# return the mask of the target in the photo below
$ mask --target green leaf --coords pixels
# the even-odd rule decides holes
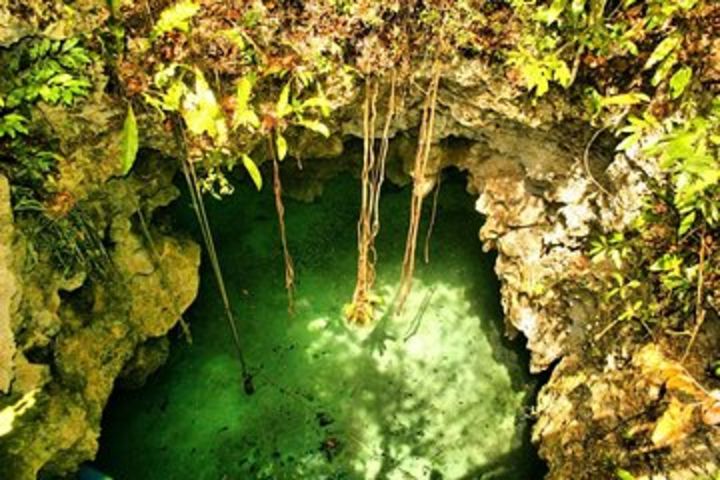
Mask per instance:
[[[14,113],[10,113],[0,117],[0,139],[4,136],[8,136],[13,139],[17,137],[18,134],[27,135],[29,132],[27,126],[29,120],[20,114]]]
[[[236,111],[246,111],[249,107],[249,101],[251,96],[254,80],[254,76],[251,74],[243,77],[238,81],[236,89]]]
[[[555,81],[565,88],[569,87],[571,83],[572,79],[572,75],[570,70],[565,62],[560,59],[555,66],[554,64],[553,77]]]
[[[617,146],[615,150],[621,152],[625,152],[629,150],[633,146],[637,144],[640,140],[642,136],[635,134],[626,136]]]
[[[154,74],[153,81],[158,87],[163,88],[169,84],[174,78],[177,72],[178,68],[178,64],[174,63],[171,63]]]
[[[284,160],[287,154],[288,147],[286,139],[281,134],[277,134],[276,141],[277,152],[278,160],[280,161]]]
[[[309,99],[305,101],[301,104],[301,110],[305,110],[309,108],[319,108],[321,113],[323,117],[328,117],[331,109],[331,105],[329,101],[323,96],[317,96]]]
[[[634,105],[639,103],[651,101],[649,97],[642,93],[632,92],[630,93],[615,95],[607,97],[601,97],[600,103],[602,107],[619,105],[622,106]]]
[[[240,50],[245,50],[246,46],[246,43],[241,33],[234,29],[229,29],[221,32],[222,35],[229,40]]]
[[[677,55],[673,53],[664,60],[657,69],[651,81],[652,86],[657,86],[661,82],[667,77],[678,59]]]
[[[287,115],[293,111],[289,104],[290,87],[290,83],[287,83],[283,88],[278,99],[276,106],[276,114],[279,118],[283,118]]]
[[[671,99],[677,99],[683,93],[690,82],[692,78],[693,73],[691,67],[683,66],[679,70],[675,72],[671,78],[669,83],[671,92]]]
[[[649,57],[644,66],[645,70],[649,69],[665,59],[680,43],[681,37],[676,35],[672,35],[661,41]]]
[[[328,128],[324,123],[314,120],[303,120],[298,123],[302,126],[308,129],[316,132],[327,138],[330,136],[330,132]]]
[[[687,214],[683,216],[680,225],[678,229],[678,236],[682,236],[690,230],[694,224],[697,215],[695,210],[693,210]]]
[[[260,124],[259,118],[250,105],[250,99],[253,85],[255,80],[254,75],[250,74],[240,79],[237,85],[236,92],[235,111],[233,115],[233,129],[240,126],[244,127],[259,128]]]
[[[536,15],[537,20],[546,24],[550,25],[558,21],[564,10],[566,8],[567,0],[553,0],[552,4],[548,7],[539,9]]]
[[[190,20],[196,15],[200,8],[198,4],[191,0],[184,0],[168,7],[162,11],[158,20],[154,26],[150,36],[152,40],[168,32],[175,30],[186,32],[190,29]]]
[[[549,89],[549,79],[550,73],[544,65],[534,59],[533,58],[530,62],[523,66],[521,64],[520,69],[525,80],[528,90],[535,90],[536,97],[542,97]]]
[[[128,109],[123,128],[121,142],[121,171],[124,176],[128,174],[136,160],[139,146],[138,137],[138,132],[135,114],[132,108],[132,105],[128,105]]]
[[[117,17],[119,13],[122,2],[121,0],[108,0],[111,12],[113,17]]]
[[[236,128],[239,126],[248,127],[254,129],[260,128],[260,120],[256,113],[252,110],[248,110],[244,112],[239,114],[235,113],[233,121],[233,127]]]
[[[572,0],[571,7],[571,11],[573,15],[578,16],[584,13],[585,12],[586,0]]]
[[[162,98],[162,109],[168,111],[177,111],[180,109],[182,97],[187,93],[188,89],[182,81],[178,80],[172,83]]]
[[[258,168],[254,161],[247,154],[243,154],[241,158],[244,166],[250,176],[256,187],[258,191],[262,189],[262,177]]]

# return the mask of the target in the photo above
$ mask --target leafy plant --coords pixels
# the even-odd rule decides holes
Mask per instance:
[[[718,148],[720,144],[720,100],[715,100],[706,116],[697,116],[690,121],[675,125],[654,145],[647,149],[648,154],[660,157],[661,167],[670,173],[674,185],[673,204],[682,217],[678,229],[678,234],[683,235],[690,230],[698,218],[703,217],[710,227],[716,227],[720,221],[720,211],[715,201],[720,185],[720,163],[718,159]]]
[[[105,276],[110,272],[112,263],[103,243],[101,236],[91,218],[82,206],[70,204],[61,207],[64,211],[60,212],[52,207],[33,199],[24,199],[15,205],[15,210],[30,241],[26,268],[32,268],[42,255],[47,255],[50,261],[64,276],[69,277],[81,271],[94,275]],[[66,198],[63,194],[57,196],[58,201]]]
[[[519,70],[528,91],[534,92],[535,97],[540,97],[547,93],[551,82],[554,82],[565,88],[569,87],[572,82],[572,74],[567,64],[554,53],[550,53],[540,56],[534,55],[527,50],[522,48],[515,52],[511,52],[509,56],[509,64],[514,66]]]
[[[215,141],[216,145],[221,146],[227,143],[228,138],[227,123],[213,91],[206,80],[204,74],[196,67],[193,71],[194,81],[194,88],[184,90],[183,99],[179,110],[190,133],[194,135],[201,135],[206,134]],[[178,86],[183,84],[177,83]]]
[[[39,100],[52,104],[72,105],[80,98],[87,96],[91,87],[87,69],[92,62],[90,53],[82,46],[78,37],[62,41],[54,41],[46,39],[25,41],[16,48],[6,51],[0,58],[0,64],[4,65],[6,73],[0,81],[0,94],[4,99],[3,109],[13,109],[32,104]]]
[[[232,193],[233,189],[218,164],[223,163],[230,168],[234,167],[236,160],[228,157],[224,152],[229,139],[228,122],[212,90],[200,69],[176,64],[170,64],[156,73],[153,78],[154,89],[144,93],[143,97],[148,104],[156,108],[161,115],[168,113],[176,113],[180,114],[190,134],[194,137],[206,136],[212,140],[212,150],[205,152],[205,158],[212,161],[201,184],[204,190],[219,198]],[[256,186],[260,189],[262,182],[257,167],[248,155],[242,154],[240,160]],[[243,107],[242,102],[248,102],[250,93],[249,89],[240,91],[240,95],[248,95],[245,99],[240,99],[239,111],[244,111],[245,118],[254,113],[247,104]],[[233,120],[233,129],[244,125],[248,128],[254,126],[240,121],[237,116]],[[187,86],[190,81],[192,86]]]
[[[22,115],[12,112],[0,117],[0,138],[7,137],[14,139],[20,135],[24,135],[28,134],[28,126],[29,120]]]
[[[53,151],[53,144],[41,131],[29,138],[37,123],[31,122],[31,108],[40,100],[53,105],[72,106],[80,99],[87,96],[91,87],[89,72],[93,57],[77,38],[58,41],[44,39],[26,39],[9,49],[0,50],[0,65],[4,74],[0,79],[0,157],[5,161],[6,171],[13,183],[14,199],[32,199],[42,193],[46,181],[53,172],[57,156]]]
[[[162,11],[151,33],[151,39],[155,39],[171,31],[176,30],[184,32],[188,32],[190,28],[190,22],[200,9],[200,6],[195,2],[191,0],[182,0],[168,7]]]
[[[301,88],[291,102],[291,92],[292,82],[286,83],[279,95],[275,108],[275,117],[277,121],[276,136],[276,146],[279,160],[283,160],[287,153],[287,142],[283,134],[283,129],[287,124],[300,126],[313,131],[325,137],[331,135],[328,127],[320,120],[306,117],[308,113],[319,113],[324,117],[329,116],[330,104],[321,92],[314,96],[303,100],[300,96],[304,87],[308,87],[309,81],[301,78]]]

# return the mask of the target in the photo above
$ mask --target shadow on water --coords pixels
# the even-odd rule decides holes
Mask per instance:
[[[105,414],[98,465],[116,479],[239,479],[540,479],[545,471],[530,444],[527,411],[535,395],[536,381],[527,372],[528,359],[521,344],[504,339],[498,282],[492,271],[494,256],[482,253],[476,236],[481,223],[459,173],[450,173],[443,185],[429,266],[418,257],[417,278],[404,315],[381,317],[373,329],[349,328],[341,319],[342,306],[352,295],[356,265],[355,230],[357,199],[348,200],[348,193],[357,191],[356,181],[346,174],[330,182],[323,197],[310,205],[287,201],[287,225],[298,276],[297,315],[288,316],[272,195],[268,190],[258,195],[245,187],[223,202],[208,202],[222,264],[257,390],[251,397],[243,394],[240,370],[207,262],[203,265],[200,296],[187,315],[194,332],[194,345],[175,342],[169,361],[140,391],[115,391]],[[389,302],[397,285],[405,239],[409,190],[388,186],[382,205],[383,226],[378,241],[378,293]],[[178,227],[199,237],[186,196],[170,212]]]

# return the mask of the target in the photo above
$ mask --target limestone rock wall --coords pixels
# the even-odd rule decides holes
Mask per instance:
[[[42,260],[22,274],[21,281],[24,286],[20,310],[13,320],[17,343],[10,395],[4,399],[7,404],[33,391],[36,405],[17,420],[12,431],[0,439],[0,452],[5,478],[33,479],[41,472],[60,475],[74,471],[79,463],[93,458],[97,450],[101,415],[117,377],[149,340],[163,337],[172,328],[195,297],[198,288],[199,246],[192,241],[163,234],[151,228],[152,248],[137,221],[136,210],[148,205],[165,203],[174,197],[169,174],[150,183],[134,178],[105,182],[100,196],[91,195],[90,205],[99,213],[98,223],[105,226],[114,271],[100,281],[82,276],[68,279]],[[145,376],[159,366],[158,361],[132,367]]]
[[[153,212],[177,198],[178,192],[172,182],[178,166],[175,161],[152,154],[142,155],[130,177],[120,177],[119,146],[123,110],[102,94],[71,114],[44,106],[43,117],[62,138],[61,151],[66,152],[59,164],[56,187],[79,208],[89,229],[83,233],[97,236],[96,249],[102,249],[103,272],[95,271],[88,264],[74,272],[61,271],[48,253],[54,245],[40,247],[30,219],[12,217],[7,181],[0,177],[0,391],[0,410],[17,412],[9,432],[0,431],[0,462],[3,479],[31,480],[42,474],[62,476],[74,472],[81,462],[93,459],[97,451],[102,413],[117,378],[123,373],[126,378],[143,379],[162,363],[148,358],[148,346],[164,339],[196,296],[199,282],[200,247],[194,242],[158,228],[153,222]]]
[[[15,269],[15,264],[13,252],[13,246],[15,239],[12,210],[10,199],[10,188],[6,177],[0,175],[0,393],[8,393],[14,375],[13,360],[16,349],[13,331],[13,317],[17,307],[17,298],[19,290]]]

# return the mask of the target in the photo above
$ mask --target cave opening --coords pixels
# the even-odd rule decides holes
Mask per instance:
[[[356,268],[357,179],[345,172],[324,181],[323,193],[311,202],[286,199],[287,231],[297,274],[296,314],[288,315],[280,247],[271,189],[258,193],[245,181],[229,199],[206,201],[217,248],[255,389],[252,395],[244,393],[242,373],[208,261],[203,262],[199,297],[185,317],[192,330],[193,344],[187,344],[178,331],[166,364],[139,389],[116,388],[104,413],[97,467],[115,479],[324,479],[527,479],[542,478],[546,470],[530,442],[530,411],[539,381],[528,373],[528,356],[521,341],[506,339],[493,253],[484,253],[477,236],[483,220],[474,208],[474,198],[466,192],[467,175],[451,167],[444,170],[435,226],[429,245],[430,262],[426,264],[420,253],[412,292],[401,315],[382,315],[398,284],[407,227],[411,187],[385,182],[381,204],[382,225],[378,239],[377,292],[384,303],[375,322],[369,327],[348,326],[341,313],[353,292]],[[202,240],[187,195],[183,195],[168,214],[177,229]],[[424,241],[433,202],[425,203],[420,241]]]

